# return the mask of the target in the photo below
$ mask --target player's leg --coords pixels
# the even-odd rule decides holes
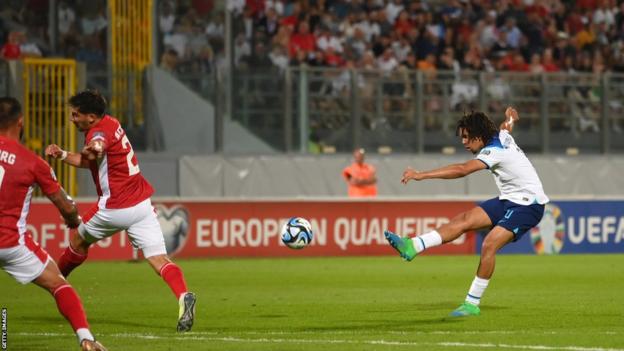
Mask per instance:
[[[170,288],[178,300],[179,309],[178,314],[178,321],[177,330],[181,332],[190,331],[194,322],[196,298],[195,294],[188,291],[184,275],[179,266],[174,263],[165,255],[157,255],[146,258],[152,267],[162,278]]]
[[[96,205],[83,215],[82,221],[77,231],[73,231],[69,245],[58,259],[58,265],[62,274],[66,277],[77,267],[81,265],[88,257],[88,251],[91,244],[104,237],[104,234],[100,228],[104,228],[105,220],[103,211],[99,210],[97,203]]]
[[[189,331],[193,324],[194,320],[196,297],[194,293],[188,291],[187,285],[182,271],[180,267],[170,260],[167,254],[163,234],[150,200],[149,199],[137,205],[136,212],[141,214],[137,221],[128,228],[128,235],[134,246],[142,250],[144,256],[157,274],[159,274],[171,290],[177,299],[179,304],[178,331]]]
[[[434,230],[419,236],[410,237],[401,237],[389,231],[385,231],[386,238],[405,260],[410,261],[418,254],[427,249],[441,245],[441,244],[453,241],[464,233],[470,231],[490,227],[492,224],[490,217],[482,207],[475,207],[452,218],[451,221],[441,226]]]
[[[0,264],[2,268],[19,282],[23,284],[33,283],[49,291],[55,299],[60,312],[70,323],[77,336],[81,346],[89,347],[82,350],[106,350],[102,347],[98,348],[93,347],[97,345],[89,329],[86,317],[80,299],[72,288],[62,276],[55,263],[43,249],[29,236],[24,236],[24,245],[6,249],[0,249]]]
[[[544,205],[534,204],[526,206],[519,205],[506,200],[500,201],[488,200],[481,205],[491,218],[495,226],[487,235],[482,245],[480,263],[475,278],[474,278],[464,303],[450,315],[457,316],[477,315],[480,313],[479,306],[483,294],[488,285],[494,271],[496,254],[502,247],[511,242],[519,240],[528,230],[539,223],[543,215],[544,209]]]
[[[501,226],[495,226],[487,235],[482,245],[480,261],[476,276],[471,285],[463,304],[451,313],[451,315],[457,317],[475,315],[479,315],[480,311],[479,307],[481,299],[488,285],[494,271],[496,254],[502,247],[514,240],[514,234],[509,230]]]
[[[72,237],[70,239],[69,245],[58,259],[59,264],[58,265],[63,276],[67,277],[74,269],[82,264],[88,258],[88,250],[92,243],[88,242],[80,235],[79,231],[73,231]]]
[[[35,284],[49,291],[55,299],[59,312],[65,317],[72,327],[77,337],[82,350],[105,351],[107,350],[98,342],[95,339],[89,328],[85,312],[81,300],[73,288],[63,277],[60,271],[54,261],[50,259],[44,270],[33,282]]]

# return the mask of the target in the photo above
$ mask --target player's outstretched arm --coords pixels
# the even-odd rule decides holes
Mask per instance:
[[[510,106],[506,108],[505,115],[505,121],[500,124],[499,129],[503,130],[507,130],[511,134],[515,123],[519,120],[519,117],[518,112],[512,107]]]
[[[66,151],[62,149],[56,144],[51,144],[46,147],[45,151],[45,155],[64,162],[75,167],[84,168],[88,168],[89,166],[87,158],[83,158],[83,154]]]
[[[70,228],[74,228],[78,227],[81,221],[78,211],[72,198],[66,194],[63,188],[60,188],[57,192],[47,195],[47,196],[51,201],[57,208],[61,214],[65,221],[65,224]]]
[[[448,165],[440,168],[428,171],[418,171],[408,167],[404,172],[401,182],[405,184],[411,180],[415,180],[418,181],[428,179],[454,179],[463,177],[479,170],[486,169],[486,165],[482,162],[473,158],[465,163]]]

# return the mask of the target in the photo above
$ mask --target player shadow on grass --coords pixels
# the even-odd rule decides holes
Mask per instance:
[[[421,325],[449,324],[456,323],[458,319],[447,319],[445,315],[440,317],[419,319],[406,319],[396,320],[392,319],[378,320],[369,320],[365,321],[357,320],[342,320],[340,326],[306,326],[304,330],[309,331],[328,332],[335,331],[361,331],[376,330],[378,331],[399,329],[403,330],[407,326],[413,327]]]
[[[171,325],[163,323],[162,325],[155,324],[153,319],[146,319],[146,323],[139,323],[132,321],[115,319],[101,318],[94,318],[89,320],[90,324],[96,324],[101,326],[105,324],[115,326],[138,327],[145,329],[154,329],[171,330]],[[58,323],[61,319],[50,316],[34,316],[32,317],[15,317],[15,319],[20,321],[27,322],[40,322],[42,321],[50,323]]]

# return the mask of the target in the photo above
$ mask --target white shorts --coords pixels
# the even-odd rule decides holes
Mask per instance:
[[[102,209],[96,208],[83,217],[83,221],[78,228],[79,235],[89,243],[93,243],[102,239],[110,236],[119,231],[126,230],[131,242],[133,246],[142,250],[145,258],[158,255],[167,255],[163,234],[154,209],[149,198],[142,202],[131,207],[122,209]]]
[[[50,259],[46,251],[44,250],[27,235],[24,238],[25,244],[20,245],[9,248],[0,248],[0,266],[20,283],[25,284],[30,283],[41,275]]]

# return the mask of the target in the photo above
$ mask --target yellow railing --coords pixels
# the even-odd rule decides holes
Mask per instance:
[[[152,62],[152,46],[153,0],[108,0],[110,13],[111,37],[112,91],[110,106],[111,114],[118,118],[122,123],[128,124],[141,125],[144,121],[142,78],[145,67]]]
[[[69,121],[69,108],[67,103],[70,97],[76,93],[77,86],[76,71],[76,61],[68,59],[24,59],[24,117],[25,121],[24,132],[27,147],[43,157],[45,147],[49,144],[54,143],[67,150],[76,150],[76,130],[74,124]],[[70,195],[77,196],[77,186],[75,168],[61,162],[53,162],[52,166],[59,181]]]

